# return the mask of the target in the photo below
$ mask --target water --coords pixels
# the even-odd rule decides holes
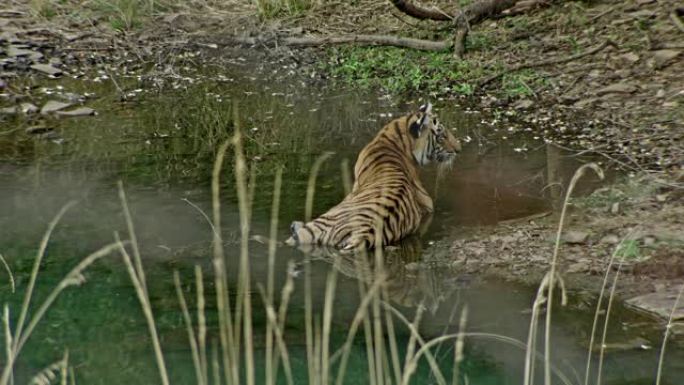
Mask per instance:
[[[34,300],[40,302],[61,278],[86,255],[113,240],[115,230],[125,237],[126,231],[115,184],[121,180],[125,186],[142,249],[150,295],[173,384],[195,383],[187,336],[173,284],[173,272],[179,270],[187,298],[194,305],[194,265],[202,266],[207,293],[208,341],[218,339],[210,255],[211,228],[198,209],[210,213],[210,175],[217,146],[232,135],[232,101],[238,101],[247,155],[256,182],[251,233],[258,239],[250,242],[251,279],[254,286],[267,282],[267,246],[258,241],[268,234],[275,169],[283,167],[283,184],[278,239],[286,238],[290,221],[302,219],[309,170],[317,157],[330,150],[336,153],[319,171],[313,214],[321,213],[344,197],[340,165],[347,159],[352,166],[356,155],[384,123],[420,102],[416,100],[394,100],[380,95],[346,89],[313,87],[299,82],[279,83],[241,76],[239,70],[231,77],[166,83],[159,93],[148,87],[122,102],[110,82],[68,81],[47,84],[48,92],[96,93],[87,104],[100,112],[96,117],[62,119],[11,120],[0,123],[1,130],[39,125],[54,128],[50,137],[27,139],[19,133],[0,135],[0,251],[13,270],[18,292],[12,294],[6,279],[1,280],[0,291],[16,319],[41,235],[59,208],[71,199],[78,202],[55,230],[41,269]],[[524,130],[512,130],[454,103],[436,102],[440,118],[460,136],[472,138],[452,170],[438,178],[434,169],[425,170],[423,181],[435,199],[435,216],[424,238],[407,242],[387,259],[390,302],[411,320],[421,300],[427,308],[420,330],[426,340],[457,330],[461,310],[468,305],[468,331],[498,334],[525,341],[536,288],[460,273],[452,268],[408,269],[406,263],[448,259],[443,244],[473,228],[549,211],[558,203],[557,194],[545,186],[552,181],[566,182],[583,159],[569,157]],[[59,358],[68,349],[79,384],[158,383],[158,375],[146,324],[123,264],[118,257],[108,257],[87,270],[83,287],[67,289],[38,327],[16,363],[15,377],[20,384]],[[582,377],[595,300],[575,295],[570,306],[555,313],[553,330],[554,363],[575,384]],[[481,337],[468,338],[462,370],[470,384],[521,384],[524,354],[520,348]],[[617,385],[653,383],[658,349],[609,352],[604,367],[604,383]],[[221,182],[223,225],[230,286],[234,289],[238,267],[239,218],[230,150]],[[288,261],[294,261],[298,272],[311,268],[314,310],[322,309],[330,259],[278,246],[275,273],[277,291],[285,283]],[[284,336],[293,361],[296,383],[306,383],[303,274],[297,274]],[[357,271],[343,264],[337,287],[331,338],[333,347],[342,343],[359,303]],[[609,341],[634,341],[638,336],[657,349],[659,335],[650,322],[617,305],[610,328]],[[367,375],[364,339],[358,338],[353,347],[346,383],[365,383]],[[673,344],[666,361],[666,383],[675,384],[684,372],[683,353]],[[253,292],[256,355],[263,358],[265,319],[257,291]],[[450,374],[452,343],[446,343],[435,353],[445,373]],[[428,367],[422,363],[414,383],[431,383]],[[406,346],[409,336],[405,328],[397,328],[399,347]],[[126,90],[138,88],[136,79],[121,79]],[[588,192],[598,184],[592,180],[580,187]]]

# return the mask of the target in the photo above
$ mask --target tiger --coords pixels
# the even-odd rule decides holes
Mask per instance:
[[[432,103],[425,103],[415,112],[389,122],[359,153],[354,169],[354,182],[350,193],[338,204],[317,218],[307,223],[295,221],[290,225],[291,237],[286,240],[286,244],[293,246],[306,244],[332,247],[343,251],[370,250],[395,243],[418,231],[424,218],[433,213],[433,201],[419,179],[418,168],[434,162],[449,164],[461,150],[460,141],[440,123],[436,115],[432,111]]]

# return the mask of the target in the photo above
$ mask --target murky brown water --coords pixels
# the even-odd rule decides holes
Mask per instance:
[[[236,74],[231,77],[168,86],[158,93],[150,90],[135,91],[126,103],[119,103],[110,82],[61,81],[47,84],[50,92],[95,93],[87,104],[100,112],[94,117],[63,119],[11,119],[0,122],[0,131],[21,127],[18,132],[0,136],[0,250],[13,268],[19,289],[25,287],[34,253],[48,221],[67,200],[76,199],[79,203],[65,218],[53,236],[37,291],[43,295],[77,260],[113,239],[113,231],[125,232],[115,182],[124,181],[143,249],[151,294],[174,383],[191,383],[194,378],[184,328],[173,289],[172,272],[180,269],[184,281],[191,282],[193,264],[202,265],[210,278],[210,227],[196,208],[210,212],[210,174],[216,147],[231,134],[232,101],[238,101],[247,154],[256,180],[252,234],[268,235],[274,171],[283,166],[284,174],[279,239],[286,237],[290,221],[303,218],[307,179],[313,161],[327,150],[336,154],[321,167],[313,214],[322,212],[343,198],[340,165],[345,158],[353,163],[356,154],[384,123],[421,103],[417,100],[395,100],[381,95],[345,89],[314,88],[303,83],[266,83]],[[434,100],[441,120],[469,142],[451,170],[437,178],[435,169],[426,169],[423,181],[435,198],[436,214],[424,238],[411,240],[388,257],[390,299],[410,317],[422,300],[428,308],[421,330],[426,338],[457,330],[459,310],[469,305],[468,330],[526,339],[534,288],[465,275],[447,268],[406,270],[406,262],[445,259],[444,251],[435,245],[470,229],[552,210],[558,199],[555,183],[565,184],[583,160],[566,154],[520,127],[502,123],[451,101]],[[111,258],[90,269],[85,287],[69,290],[54,307],[17,364],[18,379],[26,378],[60,357],[65,347],[70,348],[80,383],[148,383],[157,379],[144,321],[120,260]],[[594,301],[577,297],[570,308],[558,311],[554,326],[554,360],[574,382],[576,371],[582,374]],[[468,340],[465,369],[471,384],[519,384],[522,374],[524,353],[519,349],[475,338]],[[621,351],[609,354],[604,376],[606,384],[639,384],[653,381],[657,349]],[[284,283],[288,261],[296,261],[298,272],[311,263],[315,307],[321,308],[329,262],[287,247],[279,247],[276,265],[277,288]],[[229,271],[237,272],[238,214],[232,168],[228,163],[222,181],[224,235]],[[358,272],[342,265],[335,306],[333,341],[342,337],[358,305]],[[286,332],[295,357],[303,342],[303,300],[301,275],[297,280]],[[642,334],[634,324],[642,319],[618,307],[610,334],[616,340],[629,341]],[[267,270],[266,246],[254,240],[250,245],[253,283],[264,282]],[[682,352],[672,348],[666,364],[671,385],[684,373]],[[39,125],[55,129],[48,138],[26,138],[22,128]],[[15,309],[21,299],[1,280],[0,290],[3,296]],[[360,358],[347,379],[361,378],[365,365]],[[210,334],[215,335],[216,310],[210,308]],[[256,334],[263,333],[263,316],[256,315]],[[139,87],[136,79],[128,79],[123,86],[133,91]],[[589,180],[579,190],[590,191],[598,182]],[[298,371],[307,372],[300,357]],[[355,347],[362,356],[363,346]]]

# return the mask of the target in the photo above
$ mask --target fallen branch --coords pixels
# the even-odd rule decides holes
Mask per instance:
[[[391,0],[392,4],[399,10],[404,13],[415,18],[423,20],[426,19],[438,21],[453,21],[453,25],[455,30],[453,41],[450,45],[454,50],[455,57],[462,57],[465,52],[466,38],[471,26],[491,17],[501,14],[502,12],[515,6],[518,0],[483,0],[477,1],[470,5],[455,12],[451,15],[437,9],[425,7],[406,0]]]
[[[428,51],[444,51],[452,48],[452,43],[448,41],[434,41],[400,37],[388,35],[341,35],[337,36],[319,36],[297,37],[286,37],[281,39],[260,37],[232,38],[235,43],[254,45],[259,44],[266,44],[307,47],[305,46],[337,45],[342,44],[393,46]]]
[[[481,81],[478,86],[482,87],[495,80],[509,73],[529,68],[533,68],[551,65],[562,64],[595,54],[609,46],[616,47],[616,44],[611,40],[606,40],[601,44],[584,52],[559,59],[553,59],[538,61],[539,62],[524,63],[511,67],[488,77]]]
[[[432,8],[428,8],[418,5],[417,5],[410,1],[400,0],[391,0],[392,4],[399,10],[406,14],[415,18],[423,20],[448,21],[454,18],[446,13]]]

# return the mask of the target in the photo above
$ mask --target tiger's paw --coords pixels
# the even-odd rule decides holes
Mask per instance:
[[[291,246],[295,246],[299,243],[299,239],[298,232],[304,225],[304,223],[300,221],[293,221],[290,226],[291,236],[285,242],[286,244]]]

